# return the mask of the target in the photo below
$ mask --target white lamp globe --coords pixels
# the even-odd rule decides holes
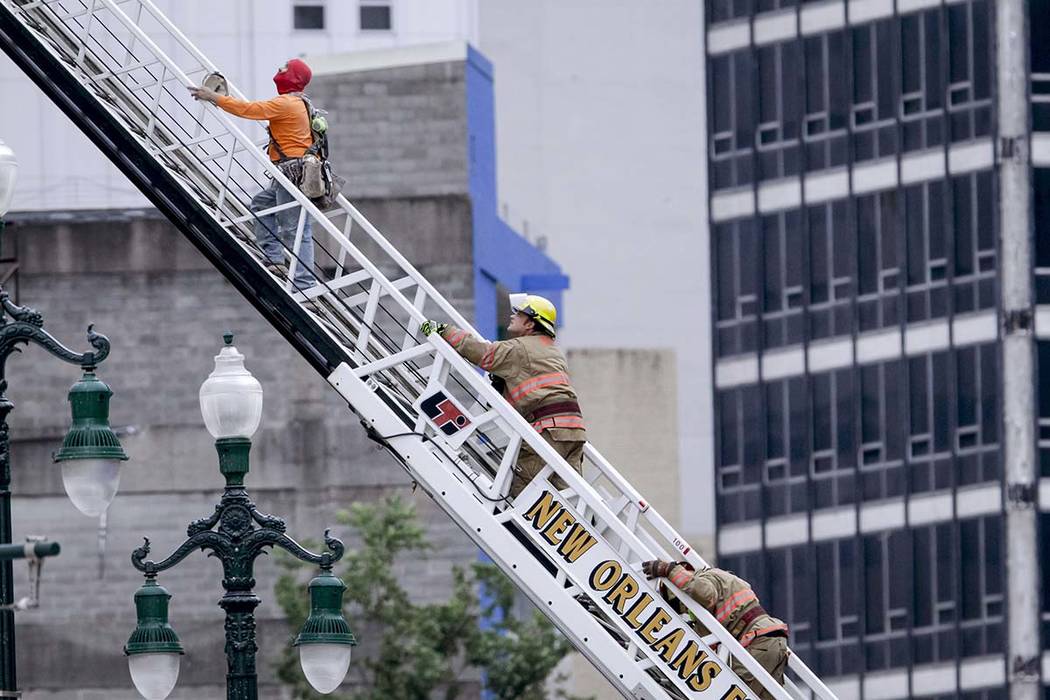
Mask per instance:
[[[165,700],[172,691],[177,683],[180,667],[180,653],[148,653],[132,655],[128,657],[129,670],[136,689],[145,700]]]
[[[106,511],[113,500],[118,489],[122,465],[120,461],[111,459],[77,459],[62,462],[62,480],[67,495],[76,508],[85,515],[96,518]]]
[[[336,644],[316,643],[299,645],[300,663],[305,676],[310,684],[318,693],[329,694],[338,688],[348,672],[351,656],[352,646],[347,644]]]
[[[261,421],[263,394],[261,385],[244,366],[244,356],[232,345],[233,333],[225,333],[225,345],[215,359],[215,368],[200,388],[199,397],[201,410],[207,429],[215,439],[238,437],[249,438],[256,432]]]
[[[0,139],[0,219],[8,213],[13,199],[18,167],[18,163],[14,152]]]

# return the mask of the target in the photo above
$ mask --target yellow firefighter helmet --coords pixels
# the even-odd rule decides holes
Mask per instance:
[[[555,337],[555,328],[557,313],[556,308],[552,302],[545,298],[537,295],[517,294],[510,294],[512,310],[517,313],[521,313],[533,320],[539,329],[551,337]]]

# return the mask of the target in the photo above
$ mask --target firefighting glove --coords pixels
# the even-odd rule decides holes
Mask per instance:
[[[643,572],[648,579],[659,578],[664,578],[668,576],[675,563],[671,562],[667,562],[660,560],[651,560],[643,563],[642,568]]]
[[[421,323],[420,330],[424,336],[429,336],[433,333],[441,334],[447,329],[448,325],[445,323],[440,323],[432,320],[428,320]]]

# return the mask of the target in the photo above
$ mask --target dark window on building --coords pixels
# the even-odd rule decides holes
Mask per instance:
[[[815,670],[820,676],[831,677],[857,673],[862,667],[859,640],[861,630],[860,605],[858,598],[859,564],[856,539],[815,543],[815,562],[813,579],[809,588],[818,603],[815,607],[816,624],[815,655]]]
[[[809,505],[807,495],[807,476],[809,468],[809,427],[810,423],[805,376],[792,379],[768,382],[765,386],[766,422],[766,441],[764,482],[766,487],[767,517],[806,511]]]
[[[925,492],[949,488],[954,485],[951,436],[949,351],[944,351],[908,359],[908,372],[910,427],[906,451],[912,493]]]
[[[935,9],[901,17],[901,90],[899,112],[902,123],[903,150],[914,150],[934,147],[944,142],[943,101],[944,91],[941,54],[941,9]]]
[[[1043,304],[1050,303],[1050,168],[1033,168],[1033,183],[1034,191],[1033,195],[1035,240],[1035,271],[1036,295],[1037,303]]]
[[[972,0],[968,2],[947,5],[949,44],[949,82],[947,92],[947,100],[950,119],[951,141],[956,142],[987,136],[991,129],[991,92],[990,88],[993,44],[990,39],[990,28],[992,19],[990,15],[991,3],[986,0]]]
[[[843,200],[808,207],[810,264],[809,305],[808,309],[811,339],[818,339],[848,334],[852,331],[853,323],[852,301],[855,291],[856,258],[853,229],[850,225],[848,202]]]
[[[759,119],[755,135],[755,146],[758,152],[759,174],[760,179],[773,179],[798,174],[800,162],[799,147],[799,126],[801,107],[801,98],[797,86],[801,72],[800,42],[792,41],[757,48],[758,69]]]
[[[1050,0],[1029,0],[1030,21],[1029,22],[1030,44],[1032,110],[1033,129],[1042,131],[1050,130],[1050,21]]]
[[[913,663],[924,664],[954,659],[958,653],[956,634],[956,623],[959,612],[957,603],[958,571],[956,552],[956,525],[952,522],[916,528],[911,531],[913,554],[912,558],[914,583],[913,604]]]
[[[907,283],[906,298],[907,322],[912,323],[946,316],[948,312],[948,264],[945,219],[945,187],[942,181],[907,187],[904,192],[905,206],[905,239],[907,246]]]
[[[798,0],[756,0],[756,13],[766,12],[793,7],[798,4]]]
[[[392,9],[389,2],[381,2],[374,0],[362,0],[359,6],[359,26],[362,31],[388,31],[392,29]]]
[[[959,655],[965,657],[1002,653],[1005,649],[1003,570],[1004,563],[1002,519],[999,515],[960,521],[958,525],[959,529],[961,559],[960,564],[960,643]]]
[[[810,387],[813,419],[812,430],[811,477],[815,508],[825,508],[853,503],[856,499],[856,483],[854,425],[854,382],[851,368],[838,371],[812,375]]]
[[[705,4],[708,9],[708,19],[709,23],[716,23],[742,17],[746,17],[750,15],[752,11],[752,0],[711,0]]]
[[[763,310],[764,347],[769,348],[801,343],[803,339],[803,310],[804,302],[803,271],[804,257],[798,253],[804,249],[800,212],[792,210],[762,217],[763,241],[764,293]]]
[[[752,183],[754,177],[752,161],[755,136],[754,121],[754,93],[753,58],[747,49],[729,54],[713,57],[709,62],[709,126],[710,138],[709,149],[711,185],[713,189],[729,188]]]
[[[911,590],[912,585],[911,544],[907,530],[898,530],[863,537],[865,608],[865,668],[870,672],[908,664],[909,656],[908,629],[910,624]]]
[[[860,417],[860,441],[857,460],[860,467],[862,498],[866,500],[877,500],[903,495],[905,483],[903,462],[904,442],[904,430],[900,418],[905,414],[902,378],[905,364],[900,359],[889,362],[859,367]]]
[[[819,170],[844,165],[847,159],[847,121],[849,117],[849,108],[846,80],[848,70],[844,29],[835,32],[808,37],[804,40],[806,93],[804,122],[802,128],[802,136],[806,146],[806,170]]]
[[[752,219],[742,219],[731,222],[716,225],[713,230],[714,253],[713,257],[717,313],[716,324],[718,355],[725,356],[756,351],[758,343],[759,281],[762,267],[755,262],[761,260],[759,238]]]
[[[762,415],[762,393],[760,385],[753,385],[721,391],[718,395],[718,452],[717,477],[719,522],[724,524],[761,518],[761,492],[764,456],[763,431],[754,429],[754,424]]]
[[[899,41],[896,21],[891,18],[852,29],[853,87],[851,119],[854,136],[853,148],[855,161],[864,161],[894,155],[898,150],[897,123],[897,102],[898,90],[895,77],[898,72],[894,69],[899,63]]]
[[[758,593],[764,609],[788,624],[790,637],[789,642],[793,652],[809,660],[815,631],[813,621],[815,608],[819,604],[810,585],[814,573],[810,545],[799,545],[769,551],[766,557],[767,583],[750,581]]]
[[[1050,639],[1050,566],[1040,565],[1042,582],[1041,591],[1042,600],[1041,615],[1041,627],[1043,640]],[[1040,563],[1050,561],[1050,513],[1039,512]]]
[[[321,4],[295,4],[293,7],[293,28],[297,30],[321,30],[325,29],[325,7]]]
[[[955,350],[956,372],[956,409],[955,440],[956,460],[955,469],[957,485],[962,486],[981,482],[996,481],[1000,478],[999,445],[999,415],[998,388],[1000,380],[998,353],[996,344],[959,348]]]
[[[856,213],[857,249],[864,252],[858,255],[858,287],[857,309],[860,331],[866,331],[898,324],[901,318],[900,313],[901,257],[902,251],[901,226],[898,218],[899,196],[895,190],[856,198]]]
[[[1040,468],[1040,474],[1044,477],[1050,477],[1050,342],[1041,341],[1037,343],[1038,361],[1038,401],[1039,409],[1038,424],[1039,428],[1038,441]],[[1050,531],[1046,534],[1050,537]]]
[[[952,284],[954,293],[955,313],[964,313],[981,309],[995,308],[996,302],[996,244],[992,171],[984,171],[951,178],[954,244],[954,277]]]

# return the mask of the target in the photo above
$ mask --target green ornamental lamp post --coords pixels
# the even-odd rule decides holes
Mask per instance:
[[[15,634],[14,611],[27,607],[14,603],[13,562],[18,549],[11,550],[12,535],[10,438],[7,418],[15,404],[7,397],[6,362],[10,355],[20,351],[20,346],[37,345],[64,362],[81,366],[85,374],[70,392],[74,415],[74,425],[65,442],[76,449],[62,454],[64,486],[75,506],[88,515],[99,515],[108,507],[118,488],[120,464],[128,459],[108,424],[109,388],[94,376],[94,369],[110,354],[110,340],[88,328],[88,341],[94,350],[76,354],[43,329],[43,316],[31,308],[19,306],[0,287],[0,552],[5,555],[0,557],[0,697],[18,697],[15,657]],[[13,198],[18,165],[13,151],[0,139],[0,235]],[[57,543],[52,547],[23,546],[23,557],[30,560],[33,579],[38,585],[40,558],[58,554]],[[23,599],[35,605],[36,596]],[[82,434],[86,428],[92,433],[91,437]],[[82,417],[78,427],[78,409]]]
[[[147,577],[135,597],[139,623],[125,647],[133,682],[141,695],[148,700],[164,700],[176,685],[182,648],[167,619],[168,592],[156,583],[157,574],[175,566],[195,550],[207,551],[222,562],[224,594],[218,604],[226,611],[227,700],[257,700],[255,609],[262,601],[254,594],[254,561],[275,545],[303,561],[319,565],[321,572],[310,584],[311,614],[295,642],[306,678],[319,693],[330,693],[340,685],[348,669],[352,646],[356,643],[342,612],[343,582],[330,573],[333,565],[343,555],[343,544],[325,532],[326,551],[318,555],[308,551],[285,534],[286,526],[282,519],[259,512],[247,493],[243,482],[249,470],[250,438],[258,428],[262,413],[262,388],[244,366],[244,356],[232,345],[233,335],[224,335],[225,345],[215,359],[215,369],[200,389],[200,404],[206,427],[215,439],[220,471],[226,482],[223,495],[213,514],[188,525],[188,539],[163,561],[149,560],[149,540],[132,554],[132,564]]]

